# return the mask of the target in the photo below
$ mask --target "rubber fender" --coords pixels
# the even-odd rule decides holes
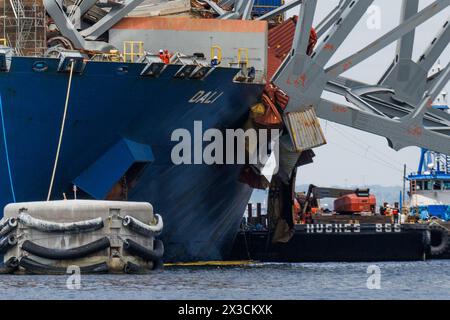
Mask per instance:
[[[9,274],[13,273],[18,269],[19,265],[19,260],[15,257],[10,257],[4,264],[4,266],[0,267],[0,274]]]
[[[21,213],[19,216],[19,220],[25,225],[43,232],[85,232],[98,230],[104,227],[103,221],[100,217],[94,219],[82,221],[65,223],[59,223],[35,218],[26,213]]]
[[[153,266],[152,270],[155,271],[163,271],[164,269],[164,264],[162,259],[160,259],[156,261],[153,261]]]
[[[17,226],[17,219],[13,217],[9,218],[5,218],[1,220],[0,221],[0,230],[1,230],[8,225],[13,226]]]
[[[153,266],[150,270],[135,264],[131,262],[127,262],[124,266],[124,272],[128,274],[147,274],[152,272],[153,271],[162,271],[164,268],[164,264],[162,260],[163,259],[160,259],[156,261],[153,261]]]
[[[151,272],[151,270],[128,261],[124,266],[123,271],[128,274],[147,274]]]
[[[35,261],[27,257],[21,258],[19,263],[20,267],[24,268],[26,272],[30,274],[49,275],[67,275],[67,269],[65,268],[46,265]],[[97,274],[108,273],[109,269],[106,262],[101,263],[80,267],[81,274]]]
[[[422,242],[424,247],[424,251],[427,256],[431,255],[431,233],[429,229],[424,232],[423,231],[422,238]]]
[[[155,217],[157,221],[156,225],[149,225],[142,222],[128,215],[123,218],[122,222],[123,226],[127,227],[130,229],[143,236],[150,237],[156,236],[158,235],[162,232],[163,226],[163,220],[161,216],[155,213]]]
[[[162,241],[158,239],[154,239],[154,249],[149,249],[145,247],[130,239],[126,239],[123,243],[123,248],[130,253],[139,257],[147,261],[151,261],[155,262],[161,259],[164,253],[164,246]]]
[[[17,244],[18,240],[15,235],[10,235],[3,237],[0,241],[0,254],[3,254],[13,247]]]
[[[448,230],[440,225],[436,224],[434,224],[429,226],[432,242],[431,240],[430,254],[433,256],[438,256],[444,254],[447,250],[449,246],[449,234]],[[433,238],[439,240],[437,244],[434,244]]]
[[[53,249],[44,247],[34,243],[29,240],[24,241],[22,245],[22,249],[34,255],[39,257],[44,258],[55,260],[66,260],[77,259],[82,258],[110,247],[110,240],[106,237],[102,238],[92,242],[75,248],[67,249]]]
[[[9,218],[6,222],[2,227],[0,231],[0,237],[2,237],[8,234],[17,228],[18,223],[17,219],[13,218]]]

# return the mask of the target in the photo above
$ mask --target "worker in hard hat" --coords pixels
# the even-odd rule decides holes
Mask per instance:
[[[386,207],[385,216],[390,217],[392,221],[393,211],[391,205],[388,204]]]
[[[213,67],[217,67],[220,63],[220,62],[217,56],[214,56],[212,60],[211,61],[211,66]]]
[[[162,63],[163,62],[164,64],[164,52],[161,48],[159,51],[159,57]]]
[[[170,63],[171,55],[167,49],[165,50],[164,51],[164,62],[165,64],[169,64]]]
[[[399,223],[399,216],[400,212],[399,207],[399,203],[395,203],[394,206],[393,210],[392,208],[393,223],[395,224]]]

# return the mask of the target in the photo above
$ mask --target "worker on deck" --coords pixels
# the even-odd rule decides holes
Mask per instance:
[[[217,67],[220,63],[220,62],[217,56],[214,56],[212,60],[211,61],[211,66],[213,67]]]
[[[300,217],[301,206],[300,205],[296,197],[294,197],[293,214],[295,224],[296,223],[300,223],[301,218]]]
[[[388,204],[387,202],[384,202],[382,206],[380,206],[380,215],[385,215],[386,213],[387,208]]]
[[[164,64],[164,52],[161,48],[159,51],[159,57],[162,63],[163,62]]]
[[[395,203],[393,210],[392,208],[393,223],[398,223],[399,221],[399,213],[400,215],[399,208],[399,204],[397,203]]]
[[[390,218],[392,222],[393,211],[391,205],[388,204],[386,207],[385,216],[390,217]]]
[[[168,49],[164,50],[164,62],[165,64],[169,64],[170,62],[171,56],[168,50],[166,50]]]

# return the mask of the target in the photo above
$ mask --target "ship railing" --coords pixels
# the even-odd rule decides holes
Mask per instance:
[[[247,48],[239,48],[238,51],[238,64],[244,64],[247,66],[249,66],[249,49]],[[244,58],[243,56],[244,54]]]
[[[124,58],[119,54],[115,53],[99,53],[97,54],[96,54],[90,58],[90,61],[109,62],[125,62]]]
[[[220,64],[222,60],[222,48],[220,46],[216,45],[215,45],[211,47],[211,53],[210,55],[212,60],[216,56]]]
[[[124,41],[123,46],[123,58],[125,62],[135,62],[139,60],[145,55],[144,46],[144,42],[142,41]]]

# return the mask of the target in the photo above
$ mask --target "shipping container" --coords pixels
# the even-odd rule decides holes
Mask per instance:
[[[253,8],[253,15],[257,16],[261,16],[275,9],[284,4],[284,0],[255,0],[255,2]]]

